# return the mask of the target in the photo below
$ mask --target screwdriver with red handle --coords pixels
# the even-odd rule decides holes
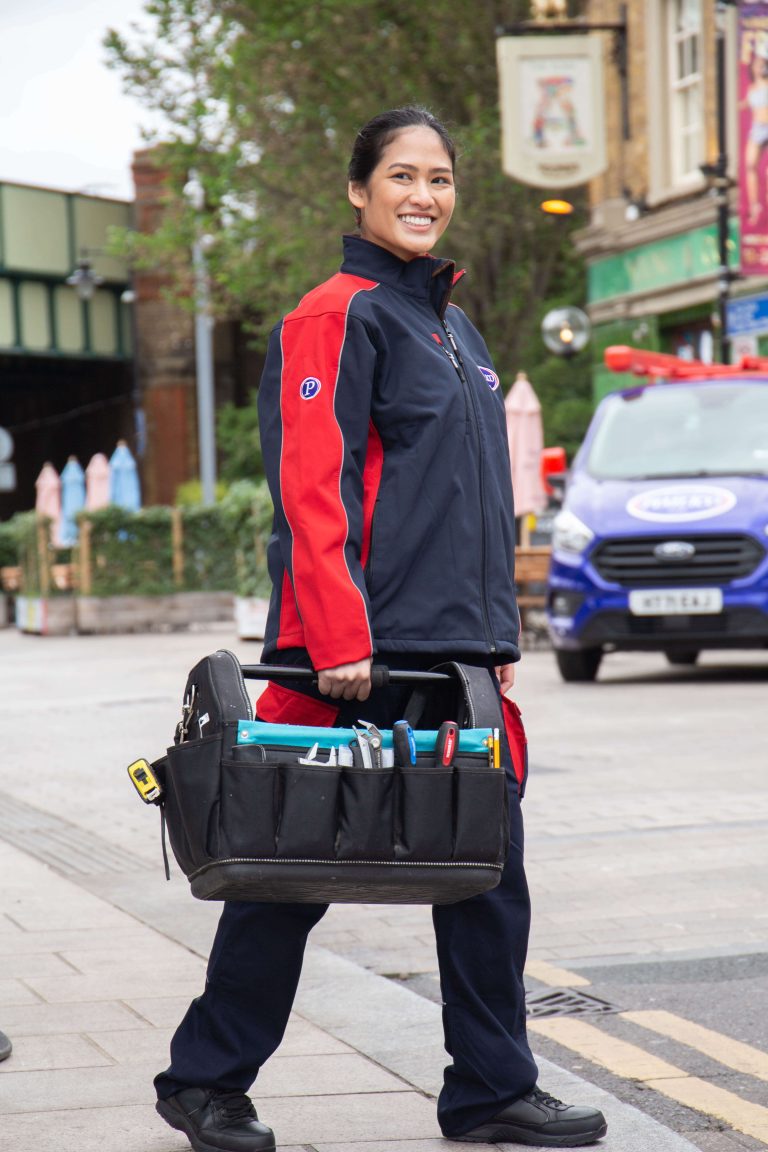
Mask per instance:
[[[435,767],[450,767],[458,750],[459,742],[459,728],[457,723],[453,721],[444,721],[438,730],[435,748]]]

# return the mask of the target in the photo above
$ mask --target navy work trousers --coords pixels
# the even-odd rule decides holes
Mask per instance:
[[[432,908],[442,991],[445,1047],[453,1062],[444,1070],[444,1085],[438,1101],[438,1120],[445,1136],[462,1135],[532,1089],[538,1072],[527,1041],[523,976],[530,922],[530,905],[523,861],[523,829],[517,784],[507,748],[503,755],[510,802],[510,848],[500,884],[493,890],[454,904]],[[308,933],[326,912],[327,905],[226,901],[209,959],[205,991],[191,1004],[171,1042],[171,1066],[154,1080],[159,1098],[166,1098],[188,1085],[247,1092],[259,1070],[281,1043],[296,993]],[[374,692],[364,707],[365,718],[386,728],[403,714],[402,690],[391,687]],[[341,707],[336,723],[341,726],[356,722],[362,705],[355,703]]]

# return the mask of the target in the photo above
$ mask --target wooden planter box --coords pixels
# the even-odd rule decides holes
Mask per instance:
[[[102,597],[76,596],[76,625],[78,633],[120,633],[182,630],[196,624],[231,621],[234,615],[233,596],[229,593],[186,592],[160,596],[124,596]]]
[[[68,635],[76,630],[76,621],[75,598],[70,596],[54,597],[33,597],[19,595],[15,601],[15,618],[17,628],[22,632],[41,635]]]

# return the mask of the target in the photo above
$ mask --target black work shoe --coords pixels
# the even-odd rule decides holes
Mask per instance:
[[[536,1146],[573,1147],[591,1144],[606,1134],[607,1125],[602,1112],[593,1108],[567,1105],[535,1086],[532,1091],[504,1109],[488,1121],[463,1135],[449,1138],[456,1140],[483,1143],[500,1143],[505,1142]]]
[[[194,1088],[188,1088],[156,1103],[156,1110],[170,1126],[185,1133],[195,1152],[274,1152],[275,1142],[272,1130],[260,1122],[250,1099],[244,1093]]]
[[[12,1044],[9,1038],[2,1032],[0,1032],[0,1061],[4,1060],[10,1056],[12,1049]]]

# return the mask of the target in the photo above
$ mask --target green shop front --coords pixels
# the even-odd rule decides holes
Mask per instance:
[[[608,371],[602,362],[605,347],[616,344],[626,344],[707,361],[719,358],[718,273],[719,264],[717,226],[713,223],[616,251],[604,257],[590,258],[588,265],[588,307],[593,326],[592,343],[594,399],[596,403],[608,392],[627,385],[627,378]],[[733,218],[730,222],[729,252],[733,268],[738,266],[738,223]],[[748,282],[754,293],[756,281],[743,281],[733,292],[734,297],[746,292]]]

